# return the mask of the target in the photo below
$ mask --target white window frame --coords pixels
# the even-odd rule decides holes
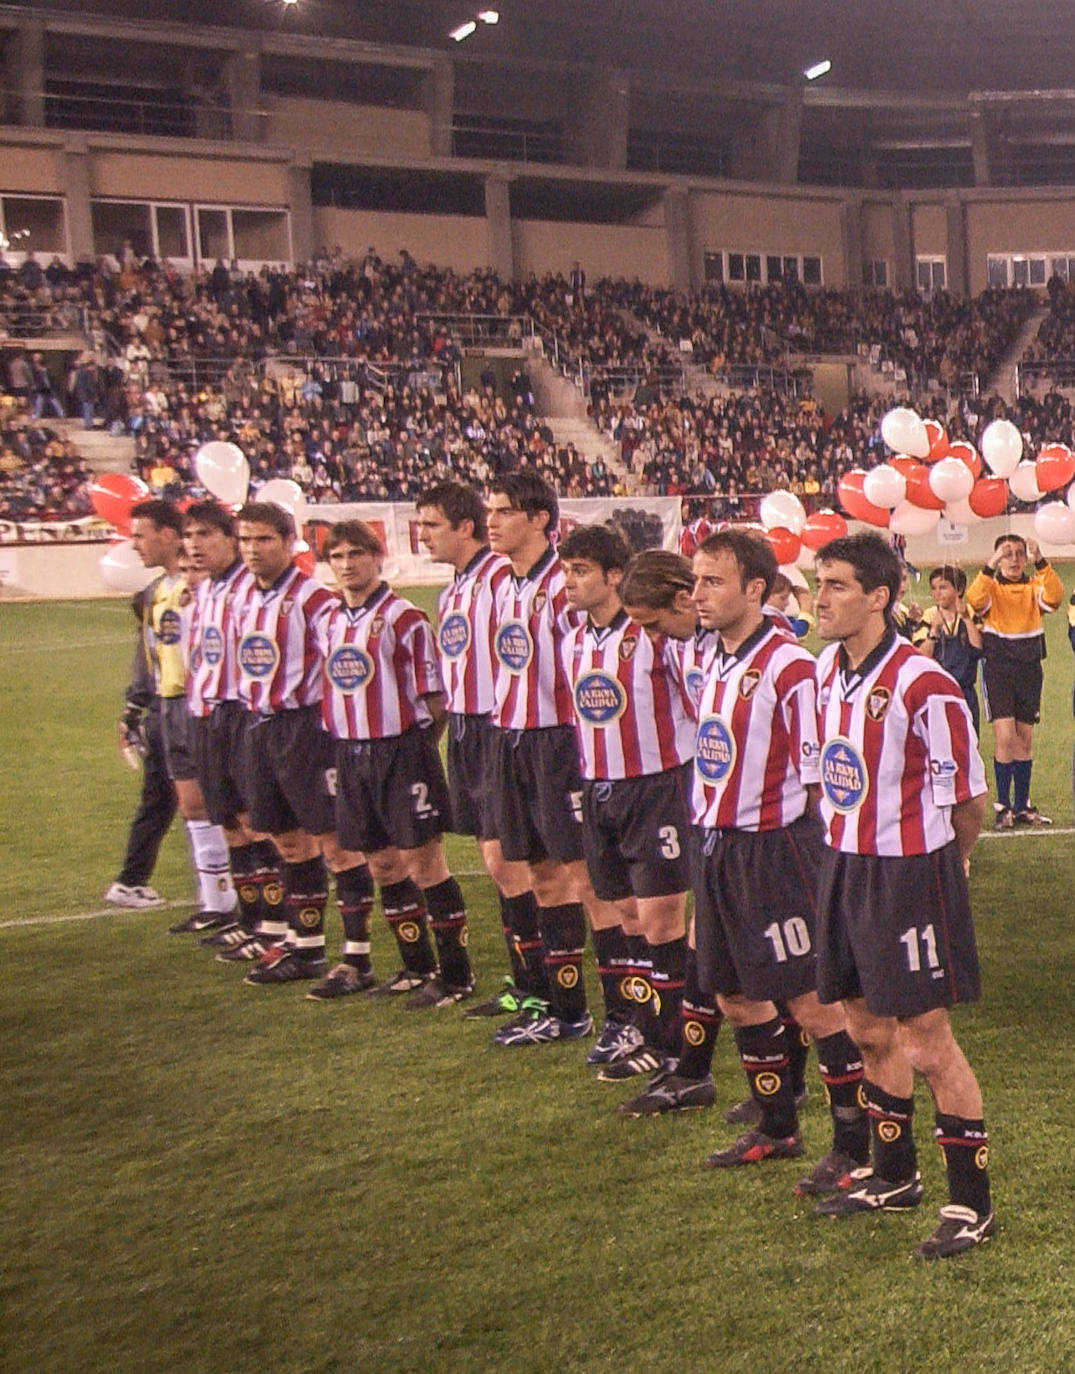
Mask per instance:
[[[73,264],[68,206],[66,196],[62,194],[24,192],[16,189],[2,189],[0,193],[0,232],[6,239],[8,230],[5,217],[4,200],[13,199],[58,202],[61,208],[63,249],[59,250],[41,248],[31,244],[22,250],[12,246],[4,252],[5,259],[13,267],[21,266],[31,251],[38,255],[38,261],[44,268],[56,255],[70,268]],[[13,233],[18,231],[18,226],[12,226]],[[47,260],[41,255],[47,255]]]
[[[294,263],[293,229],[290,208],[286,206],[257,204],[227,204],[195,202],[192,207],[194,236],[191,241],[196,261],[202,266],[212,267],[216,260],[202,259],[200,249],[200,229],[199,216],[201,211],[214,212],[224,212],[226,219],[228,251],[224,259],[229,266],[236,256],[232,215],[234,211],[248,211],[283,215],[285,220],[287,247],[286,261],[279,258],[259,259],[237,259],[239,270],[246,272],[256,272],[266,265],[280,265],[282,261],[289,267]]]
[[[150,235],[152,256],[159,263],[166,259],[181,271],[192,271],[195,263],[191,205],[187,202],[119,196],[92,196],[91,201],[91,214],[93,204],[120,204],[141,206],[149,208]],[[157,209],[180,210],[183,214],[189,253],[185,256],[161,255],[157,219]],[[105,255],[113,266],[118,268],[118,261],[113,253]]]
[[[915,261],[915,288],[920,292],[942,290],[946,290],[948,283],[947,258],[946,254],[916,254]],[[920,271],[923,266],[928,266],[930,274],[930,285],[924,286],[920,281]],[[935,280],[937,267],[941,267],[941,275],[942,279],[939,283]]]

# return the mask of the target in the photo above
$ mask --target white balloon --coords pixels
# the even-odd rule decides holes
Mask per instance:
[[[249,482],[249,464],[243,452],[233,443],[222,441],[211,441],[200,448],[195,457],[195,466],[201,484],[219,501],[228,506],[239,505],[245,501]]]
[[[970,468],[957,457],[945,457],[929,469],[929,484],[933,494],[945,502],[958,501],[968,496],[974,485],[974,476]]]
[[[796,534],[800,533],[807,517],[803,504],[795,494],[787,491],[775,491],[762,498],[759,507],[759,517],[766,530],[781,527],[792,530]]]
[[[1026,503],[1032,503],[1041,499],[1042,493],[1037,484],[1036,464],[1032,461],[1028,460],[1019,463],[1009,477],[1009,486],[1012,493],[1017,499]]]
[[[983,432],[979,446],[983,459],[995,475],[1009,478],[1023,459],[1023,441],[1021,433],[1013,423],[1007,420],[1001,419],[992,422]]]
[[[1075,481],[1069,487],[1066,496],[1068,507],[1075,511]]]
[[[257,492],[257,501],[262,502],[270,502],[276,504],[293,516],[297,531],[301,533],[308,512],[308,502],[300,486],[291,479],[281,478],[274,478],[265,483]]]
[[[959,500],[946,502],[944,514],[952,524],[967,527],[980,522],[981,518],[971,507],[968,499],[965,497]]]
[[[1036,535],[1044,544],[1063,545],[1075,542],[1075,511],[1062,501],[1052,501],[1043,505],[1035,512],[1034,525]]]
[[[867,472],[863,482],[863,494],[870,503],[890,510],[904,500],[906,493],[906,477],[895,468],[887,464],[882,464]]]
[[[909,536],[924,535],[934,531],[940,516],[940,511],[921,508],[904,499],[893,511],[890,518],[889,527],[895,533]]]
[[[930,450],[929,435],[921,418],[911,409],[904,407],[897,407],[885,414],[881,422],[881,432],[886,445],[896,453],[905,454],[921,459],[928,457]]]
[[[158,570],[145,567],[139,554],[135,551],[132,540],[126,539],[111,545],[98,561],[104,583],[112,590],[134,593],[142,590],[157,576]]]

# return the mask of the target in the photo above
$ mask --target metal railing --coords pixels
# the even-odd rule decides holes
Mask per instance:
[[[16,303],[0,305],[0,333],[5,333],[12,338],[47,337],[51,335],[77,333],[88,336],[90,329],[88,308],[66,301],[46,310]]]
[[[1050,382],[1058,387],[1075,387],[1075,358],[1060,358],[1018,363],[1015,369],[1016,393],[1021,394],[1034,388],[1044,382]]]
[[[416,318],[420,321],[429,321],[434,327],[443,326],[454,342],[463,346],[523,346],[524,341],[532,336],[535,330],[535,323],[529,315],[507,315],[495,314],[418,312]]]
[[[193,390],[203,387],[221,388],[229,381],[238,388],[287,370],[296,374],[298,388],[319,369],[321,381],[351,382],[380,396],[390,387],[399,388],[406,384],[415,389],[426,385],[440,391],[450,376],[458,389],[459,369],[455,362],[440,364],[430,359],[370,362],[348,357],[301,354],[273,354],[257,360],[247,358],[197,357],[148,360],[147,371],[150,383],[181,383]]]

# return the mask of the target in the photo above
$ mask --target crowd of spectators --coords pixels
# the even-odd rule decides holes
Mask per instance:
[[[62,522],[80,519],[92,512],[89,490],[93,475],[68,440],[44,419],[34,419],[28,402],[7,397],[0,407],[0,522]]]

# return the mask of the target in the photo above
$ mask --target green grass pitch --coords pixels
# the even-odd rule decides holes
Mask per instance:
[[[502,1052],[489,1045],[490,1023],[464,1023],[458,1009],[416,1015],[358,998],[319,1006],[297,989],[242,987],[241,974],[164,929],[176,911],[102,914],[101,894],[117,870],[138,784],[113,742],[134,625],[121,602],[0,606],[0,1237],[0,1370],[31,1374],[149,1371],[201,1374],[525,1370],[537,1373],[863,1374],[868,1371],[1069,1370],[1075,1363],[1075,1289],[1071,1275],[1071,988],[1075,975],[1075,848],[1072,833],[981,839],[971,872],[986,990],[981,1005],[956,1011],[955,1028],[982,1080],[991,1139],[998,1236],[983,1252],[933,1267],[910,1258],[944,1197],[927,1092],[919,1087],[916,1128],[927,1195],[917,1214],[825,1222],[790,1194],[796,1161],[713,1175],[699,1166],[706,1152],[733,1137],[716,1110],[654,1121],[620,1121],[613,1110],[628,1090],[594,1082],[578,1045]],[[1073,662],[1062,612],[1050,620],[1046,702],[1036,750],[1034,801],[1070,832]],[[469,842],[452,842],[450,858],[463,877],[480,992],[491,993],[504,968],[495,902]],[[181,831],[172,831],[153,882],[178,905],[192,891]],[[803,1128],[809,1157],[827,1148],[827,1118],[813,1062]],[[744,1083],[723,1029],[715,1063],[720,1106],[741,1097]],[[373,958],[382,975],[396,967],[391,939],[377,917]],[[339,938],[338,918],[330,905],[330,945]]]

